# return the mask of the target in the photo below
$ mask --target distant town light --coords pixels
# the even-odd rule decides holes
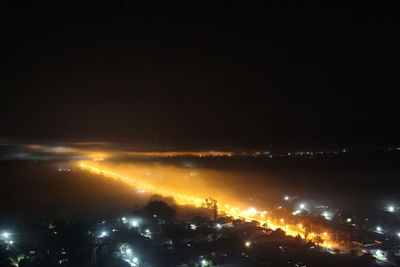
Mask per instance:
[[[376,229],[379,233],[380,232],[382,231],[382,228],[379,226],[377,226]]]
[[[383,257],[384,255],[383,251],[379,249],[377,249],[376,252],[375,252],[378,257]]]
[[[204,265],[206,265],[206,260],[204,258],[202,261],[201,259],[201,264]]]
[[[102,238],[108,235],[109,234],[105,231],[102,231],[99,237]]]
[[[10,234],[6,232],[5,232],[1,235],[5,238],[9,238]]]
[[[131,254],[132,252],[132,250],[128,248],[126,251],[127,254]]]
[[[395,211],[395,207],[394,206],[390,206],[386,209],[390,212],[394,212]]]
[[[216,226],[219,230],[220,229],[222,228],[221,224],[217,224]]]
[[[299,210],[297,210],[291,213],[294,215],[296,215],[300,213],[302,211]]]
[[[135,263],[139,262],[138,261],[138,260],[135,256],[133,259],[134,264]]]
[[[248,241],[246,243],[245,241],[245,246],[248,247],[250,247],[251,243],[252,242]]]
[[[256,214],[257,212],[257,210],[255,208],[251,207],[248,211],[249,214]]]
[[[397,233],[397,234],[400,239],[400,232]]]
[[[146,233],[150,233],[150,230],[148,229],[145,230]]]
[[[305,207],[306,207],[304,203],[302,203],[299,205],[300,209],[305,209]]]
[[[287,201],[289,200],[289,196],[284,196],[284,200]]]
[[[138,221],[136,220],[132,220],[131,222],[131,226],[136,227],[138,226]]]
[[[322,234],[325,236],[327,236],[327,233],[325,232]]]

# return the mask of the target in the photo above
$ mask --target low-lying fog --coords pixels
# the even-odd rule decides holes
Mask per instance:
[[[218,200],[241,206],[245,205],[269,209],[277,206],[284,195],[297,196],[301,199],[319,201],[324,204],[352,207],[371,206],[371,200],[379,202],[396,199],[398,189],[389,185],[400,172],[397,166],[381,160],[347,158],[301,159],[261,159],[244,157],[240,158],[206,158],[180,157],[178,158],[161,158],[118,160],[107,160],[93,163],[132,177],[161,188],[185,194],[203,197],[212,197]],[[146,203],[151,195],[141,192],[130,186],[105,177],[80,170],[76,161],[3,161],[0,166],[1,216],[61,217],[77,217],[107,214],[119,214],[130,211]]]

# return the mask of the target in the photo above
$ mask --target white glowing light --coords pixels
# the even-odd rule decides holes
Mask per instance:
[[[257,210],[255,208],[251,207],[248,211],[249,214],[253,214],[253,215],[257,213]]]
[[[377,251],[376,249],[376,254],[379,258],[380,257],[384,256],[384,254],[382,250],[378,249]]]
[[[100,235],[100,238],[102,238],[108,235],[109,234],[105,231],[102,231]]]
[[[150,233],[150,230],[148,229],[145,230],[146,233]]]
[[[1,235],[5,238],[9,238],[10,234],[6,232],[5,232]]]
[[[290,200],[289,199],[289,196],[285,196],[284,199],[286,201]]]
[[[390,206],[387,208],[389,212],[394,212],[395,210],[394,206]]]
[[[206,264],[206,260],[203,259],[201,262],[202,265],[205,265]]]
[[[251,243],[252,242],[248,241],[246,243],[245,241],[245,246],[248,247],[250,247]]]
[[[135,263],[139,262],[138,261],[138,260],[135,256],[133,259],[134,264]]]
[[[301,208],[299,209],[305,209],[305,204],[303,203],[301,203],[299,207]]]
[[[126,251],[127,254],[131,254],[132,252],[132,250],[128,248]]]
[[[220,229],[222,228],[221,224],[217,224],[216,226],[219,230]]]
[[[400,232],[396,234],[398,235],[399,239],[400,237]]]
[[[382,231],[382,228],[379,226],[377,226],[376,229],[379,233],[380,232]]]
[[[136,227],[138,226],[138,222],[136,220],[132,220],[134,221],[131,221],[131,226]]]
[[[299,214],[301,211],[299,210],[294,211],[292,214],[295,215]]]

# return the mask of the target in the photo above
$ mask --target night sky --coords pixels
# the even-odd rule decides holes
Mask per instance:
[[[400,43],[398,37],[399,28],[398,3],[390,1],[352,6],[318,6],[301,3],[276,6],[260,2],[236,1],[159,1],[164,4],[149,1],[6,1],[1,4],[0,84],[1,88],[0,107],[1,117],[0,138],[6,141],[19,142],[101,140],[151,144],[155,146],[193,148],[226,146],[235,148],[264,147],[274,144],[289,146],[395,145],[400,143],[400,126],[398,122]]]

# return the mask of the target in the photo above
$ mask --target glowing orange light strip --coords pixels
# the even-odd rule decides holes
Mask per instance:
[[[97,174],[101,174],[107,177],[119,180],[128,185],[133,186],[140,190],[144,190],[148,192],[155,193],[165,196],[170,196],[174,197],[176,202],[181,205],[193,205],[197,207],[202,207],[205,202],[206,204],[205,197],[194,196],[190,196],[168,190],[158,188],[128,176],[122,175],[116,172],[96,167],[80,161],[79,166],[92,172]],[[287,235],[294,236],[300,235],[304,239],[304,233],[298,229],[303,229],[302,225],[284,225],[285,221],[282,217],[278,223],[274,222],[266,217],[267,211],[258,211],[253,208],[247,210],[243,210],[238,207],[234,207],[228,204],[217,203],[218,209],[219,212],[236,219],[243,219],[246,221],[257,221],[262,225],[266,224],[268,228],[275,230],[279,228],[285,231]],[[329,248],[333,247],[332,243],[323,242],[322,246]],[[313,232],[310,236],[314,236]]]

